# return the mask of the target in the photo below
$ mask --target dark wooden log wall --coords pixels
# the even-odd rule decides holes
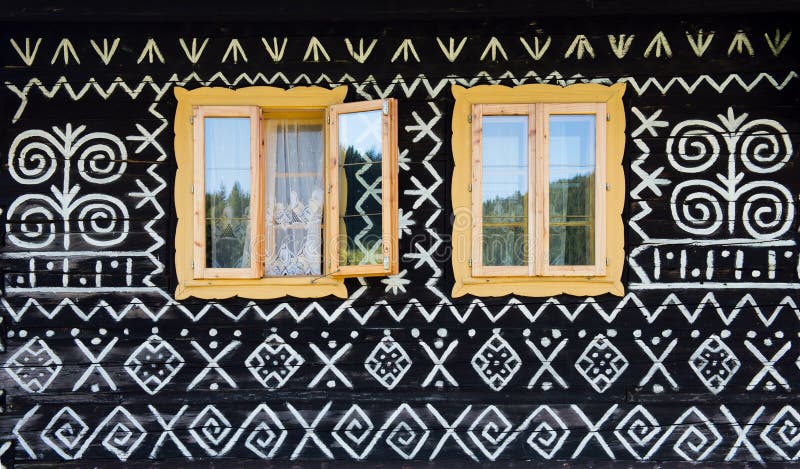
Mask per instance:
[[[793,461],[800,456],[800,339],[798,222],[798,59],[797,14],[478,18],[273,23],[93,22],[40,23],[5,18],[0,43],[2,74],[0,145],[2,310],[4,345],[0,383],[5,392],[0,426],[2,463],[20,466],[76,459],[93,466],[150,460],[301,461],[331,460],[418,461]],[[393,97],[399,100],[401,272],[397,277],[348,281],[349,300],[174,301],[173,87],[274,85],[348,85],[348,101]],[[527,298],[450,298],[453,277],[449,261],[452,85],[589,82],[626,82],[626,296]],[[264,371],[258,357],[280,363]]]

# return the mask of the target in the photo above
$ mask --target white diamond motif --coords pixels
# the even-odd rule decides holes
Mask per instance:
[[[267,389],[274,390],[283,386],[305,361],[300,355],[277,334],[272,334],[247,357],[245,364],[256,379]]]
[[[373,432],[374,426],[372,422],[365,412],[358,405],[353,404],[335,426],[333,430],[332,435],[337,442],[347,451],[349,455],[356,459],[361,460],[369,453],[373,446],[376,439],[370,444],[364,445]]]
[[[473,367],[486,384],[490,386],[493,390],[498,391],[505,387],[521,367],[521,359],[515,350],[510,346],[508,342],[495,332],[483,345],[473,357],[471,362]]]
[[[575,364],[577,370],[598,393],[603,393],[618,379],[628,366],[628,362],[618,349],[602,334],[598,334],[587,347],[578,359]]]
[[[255,421],[260,422],[255,427],[248,435],[245,440],[245,446],[262,459],[271,459],[281,446],[287,435],[286,429],[275,413],[265,404],[260,404],[248,417],[242,425],[242,429],[248,429]]]
[[[82,448],[85,443],[84,438],[89,429],[88,425],[69,407],[64,407],[57,413],[53,417],[41,433],[41,440],[63,458],[68,460],[72,459],[79,458],[82,453]]]
[[[191,423],[189,432],[198,444],[211,456],[221,456],[228,452],[243,431],[243,428],[239,428],[235,433],[230,422],[221,411],[212,405],[208,405],[201,411]]]
[[[794,461],[800,458],[800,413],[791,406],[787,405],[780,410],[764,429],[759,437],[772,449],[785,460],[789,460]]]
[[[513,430],[511,423],[501,411],[495,405],[490,405],[474,420],[467,433],[476,446],[483,452],[486,457],[493,461],[499,456],[509,443],[515,439],[517,435]]]
[[[122,461],[126,461],[139,446],[145,438],[147,433],[140,423],[136,420],[130,412],[123,407],[117,406],[114,410],[103,422],[94,433],[99,433],[103,427],[108,427],[111,422],[115,422],[102,442],[102,445],[116,456]]]
[[[563,445],[570,432],[568,428],[553,410],[548,406],[544,405],[538,407],[525,421],[520,427],[520,432],[535,424],[535,426],[526,441],[536,452],[546,459],[552,459],[556,453]]]
[[[124,368],[135,381],[147,392],[152,395],[161,390],[180,370],[184,365],[182,356],[166,341],[156,335],[152,335],[134,351],[126,361]]]
[[[405,459],[409,460],[415,457],[429,436],[430,432],[424,423],[408,404],[404,403],[391,415],[384,426],[384,428],[392,428],[385,440],[388,445],[398,454]]]
[[[691,407],[678,418],[672,428],[683,429],[682,433],[673,446],[675,452],[688,461],[700,461],[705,459],[722,441],[722,436],[713,424],[710,419],[701,412],[695,407]]]
[[[34,337],[13,354],[6,363],[5,367],[6,371],[17,383],[21,388],[30,393],[40,393],[46,390],[62,369],[62,363],[60,359],[45,342],[38,337]]]
[[[410,357],[400,344],[395,341],[391,336],[385,336],[376,346],[367,358],[365,362],[365,368],[377,381],[387,389],[391,390],[397,385],[410,368],[412,364]]]
[[[741,365],[739,361],[728,346],[716,335],[712,335],[703,342],[692,355],[689,360],[689,365],[698,377],[703,383],[712,393],[716,394],[723,390],[732,377],[739,369]]]
[[[621,420],[613,432],[617,438],[629,452],[639,460],[648,459],[648,455],[654,450],[654,446],[658,440],[658,436],[662,434],[662,427],[649,411],[641,405],[637,405]]]

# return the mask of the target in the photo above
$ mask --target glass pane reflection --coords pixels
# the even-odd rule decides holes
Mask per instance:
[[[338,115],[339,174],[339,266],[367,265],[383,264],[382,243],[382,112],[379,110],[363,111]]]
[[[549,265],[593,265],[595,261],[594,251],[595,159],[595,115],[550,115],[549,122]]]
[[[250,162],[250,118],[206,117],[204,121],[205,183],[205,195],[206,267],[215,268],[245,268],[250,267]]]
[[[482,116],[481,150],[482,160],[482,221],[483,225],[482,238],[482,262],[484,266],[524,266],[528,264],[528,176],[529,172],[528,159],[528,116]]]

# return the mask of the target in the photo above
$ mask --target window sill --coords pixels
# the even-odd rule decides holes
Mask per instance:
[[[452,293],[452,297],[459,297],[467,294],[480,297],[497,297],[511,294],[532,297],[552,296],[562,294],[581,296],[593,296],[608,293],[619,296],[624,295],[624,288],[621,281],[605,277],[504,277],[500,278],[467,276],[455,283]]]
[[[289,277],[281,278],[274,277],[258,279],[213,279],[203,280],[199,279],[189,280],[179,285],[175,292],[175,298],[179,300],[194,297],[204,299],[223,299],[237,296],[250,299],[272,299],[287,296],[306,298],[318,298],[332,295],[341,298],[346,298],[348,294],[343,279],[310,277]]]

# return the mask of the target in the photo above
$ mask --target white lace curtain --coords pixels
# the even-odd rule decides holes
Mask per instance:
[[[322,219],[324,195],[322,119],[269,119],[266,128],[266,276],[288,276],[321,275]]]

